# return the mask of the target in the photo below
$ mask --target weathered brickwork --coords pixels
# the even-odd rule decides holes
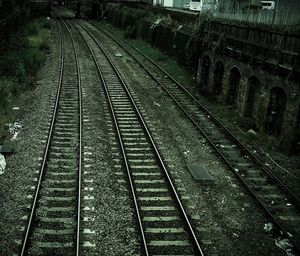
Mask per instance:
[[[199,89],[214,96],[216,100],[223,104],[233,105],[238,111],[241,116],[254,118],[256,127],[258,130],[279,138],[281,148],[288,151],[294,150],[299,139],[299,80],[289,80],[285,77],[280,76],[261,69],[261,68],[232,58],[211,54],[211,51],[207,50],[203,54],[199,60],[197,76]],[[272,100],[279,101],[279,105],[275,102],[272,107]]]
[[[284,31],[273,31],[269,26],[253,26],[245,24],[227,23],[205,17],[199,19],[200,23],[198,32],[192,33],[191,26],[182,26],[178,30],[178,26],[162,24],[155,25],[149,18],[137,15],[135,12],[127,13],[117,8],[111,8],[107,14],[107,18],[115,25],[125,29],[129,27],[135,27],[135,36],[149,42],[154,46],[175,57],[180,64],[191,65],[192,70],[197,70],[197,86],[199,91],[212,95],[220,104],[231,105],[238,111],[240,116],[252,119],[254,124],[253,128],[277,138],[279,146],[287,152],[295,152],[297,144],[300,140],[299,131],[299,115],[300,53],[300,35]],[[187,52],[188,41],[193,51]],[[196,61],[191,61],[191,52]]]

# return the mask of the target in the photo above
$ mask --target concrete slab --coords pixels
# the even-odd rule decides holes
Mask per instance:
[[[206,167],[206,166],[199,164],[187,164],[187,167],[189,171],[195,180],[204,181],[213,181],[213,179]]]

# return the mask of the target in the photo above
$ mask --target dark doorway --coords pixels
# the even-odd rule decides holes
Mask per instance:
[[[292,148],[292,153],[294,153],[300,155],[300,107],[299,105],[298,110],[296,122],[294,138],[294,140]]]
[[[201,79],[201,86],[203,87],[207,87],[208,85],[209,77],[211,62],[209,56],[205,55],[203,58],[202,62]]]
[[[248,81],[246,89],[246,93],[245,110],[245,116],[247,117],[251,117],[255,119],[256,119],[258,108],[258,102],[261,90],[261,84],[258,78],[254,76],[253,76],[249,78]]]
[[[215,96],[219,96],[222,92],[222,84],[224,72],[224,67],[223,63],[219,61],[219,62],[216,63],[214,71],[213,88],[213,95]]]
[[[230,70],[229,79],[229,87],[226,100],[229,105],[237,106],[236,105],[237,98],[239,87],[239,85],[241,77],[239,70],[237,68],[233,68]]]
[[[271,89],[269,99],[266,116],[265,119],[265,130],[267,134],[277,137],[281,135],[281,131],[285,112],[286,108],[287,98],[285,92],[279,87],[274,87],[276,88]]]

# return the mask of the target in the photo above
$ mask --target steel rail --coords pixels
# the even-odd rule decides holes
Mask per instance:
[[[125,44],[127,44],[135,51],[136,51],[150,62],[157,68],[162,72],[174,83],[190,97],[193,101],[195,103],[208,115],[209,115],[211,120],[223,130],[235,143],[259,165],[263,170],[281,186],[281,188],[285,190],[298,206],[300,206],[300,199],[275,175],[272,172],[260,159],[256,156],[241,142],[212,114],[206,107],[202,104],[182,85],[175,79],[166,71],[155,62],[135,47],[129,42],[125,41]],[[117,34],[111,31],[109,33],[105,32],[108,31],[104,26],[100,25],[102,29],[107,30],[105,31],[101,31],[109,37],[115,42],[140,64],[140,66],[145,69],[148,74],[162,87],[166,92],[167,90],[164,85],[162,85],[160,81],[156,78],[146,66],[131,53],[118,41],[108,34],[110,33],[121,39]],[[96,28],[91,22],[87,22]]]
[[[76,256],[80,255],[81,234],[80,229],[81,231],[81,205],[82,201],[81,197],[82,179],[82,89],[81,82],[80,69],[77,52],[75,46],[72,33],[67,25],[64,20],[60,17],[68,32],[70,36],[74,53],[77,70],[78,89],[79,103],[79,152],[78,173],[78,188],[77,215],[77,220],[76,241]]]
[[[298,242],[290,236],[289,232],[278,220],[265,205],[247,183],[243,177],[237,172],[236,172],[234,167],[222,152],[218,148],[205,132],[194,119],[191,115],[181,104],[156,77],[146,66],[124,47],[123,45],[113,38],[106,32],[102,30],[102,32],[114,41],[123,49],[134,59],[138,62],[138,63],[149,75],[153,80],[161,86],[164,90],[187,116],[192,122],[209,143],[213,147],[223,160],[230,169],[237,177],[247,189],[254,198],[277,226],[290,240],[293,244],[296,250],[300,252],[300,246]],[[178,82],[173,78],[164,70],[160,66],[150,59],[128,42],[126,42],[130,47],[134,49],[158,68],[179,87],[190,96],[197,105],[205,112],[212,117],[211,119],[218,125],[235,141],[240,145],[246,154],[250,153],[249,154],[252,159],[258,163],[260,167],[276,181],[278,181],[278,184],[289,194],[291,198],[295,200],[297,206],[299,206],[299,200],[281,181],[268,170],[259,159],[255,156],[225,127],[196,99],[192,96],[190,92],[186,89]],[[114,32],[108,31],[117,36]],[[91,22],[90,24],[95,27]]]
[[[103,74],[97,62],[96,57],[90,46],[85,38],[78,28],[74,25],[74,26],[77,30],[83,39],[88,49],[92,56],[100,78],[104,88],[108,101],[112,115],[116,129],[119,141],[126,170],[129,180],[132,195],[134,203],[135,209],[137,215],[142,239],[143,243],[143,248],[145,255],[149,256],[149,254],[144,232],[143,226],[141,218],[139,211],[137,200],[133,183],[133,179],[129,169],[129,164],[126,157],[125,148],[122,139],[120,131],[118,125],[116,116],[113,107],[108,89],[107,89]]]
[[[42,163],[39,176],[37,185],[35,191],[33,202],[32,201],[30,216],[28,221],[24,239],[23,239],[22,243],[22,247],[20,255],[22,256],[25,255],[28,244],[28,241],[31,230],[32,223],[37,205],[38,198],[42,181],[44,174],[45,167],[49,150],[51,140],[53,132],[53,129],[57,112],[58,104],[60,96],[62,81],[64,69],[64,52],[62,31],[60,26],[57,20],[56,21],[56,22],[59,28],[60,33],[60,69],[58,87],[55,102],[55,104],[52,116],[51,124],[49,129],[47,141],[45,149]]]
[[[200,246],[192,226],[190,222],[179,197],[176,190],[172,180],[166,168],[159,151],[145,122],[143,117],[138,108],[128,88],[119,71],[110,57],[103,47],[95,38],[89,31],[80,24],[79,24],[94,41],[98,46],[101,50],[109,62],[116,73],[131,102],[135,110],[139,117],[145,131],[152,145],[161,166],[167,179],[177,203],[187,225],[189,233],[193,241],[194,246],[196,250],[197,254],[203,256],[204,254]],[[122,139],[120,134],[118,133],[119,138]],[[125,150],[124,156],[126,160]],[[122,152],[124,149],[122,146]],[[130,172],[128,168],[127,172]]]

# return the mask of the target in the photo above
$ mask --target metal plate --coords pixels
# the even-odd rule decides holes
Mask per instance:
[[[213,179],[211,175],[209,173],[206,167],[206,166],[199,164],[187,164],[187,167],[190,172],[195,180],[204,181],[213,181]]]

